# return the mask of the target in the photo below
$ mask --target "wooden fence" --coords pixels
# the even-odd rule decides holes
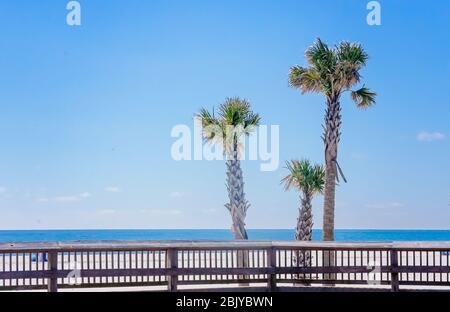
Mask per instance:
[[[0,291],[17,290],[47,290],[55,293],[58,289],[97,288],[114,288],[162,290],[175,291],[179,290],[206,289],[234,286],[240,290],[250,289],[263,291],[302,290],[314,287],[321,289],[349,289],[356,285],[361,290],[371,290],[380,289],[398,291],[404,287],[419,286],[429,289],[450,289],[450,242],[436,243],[370,243],[276,242],[247,242],[230,241],[226,242],[97,242],[0,244]]]

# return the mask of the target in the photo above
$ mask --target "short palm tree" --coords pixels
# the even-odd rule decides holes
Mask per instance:
[[[325,181],[325,172],[323,167],[319,165],[312,166],[309,160],[293,160],[289,162],[288,161],[286,167],[290,173],[282,179],[286,191],[295,188],[300,192],[301,207],[299,210],[299,215],[296,228],[295,239],[299,241],[311,241],[312,239],[313,222],[312,205],[312,201],[315,195],[323,192]],[[309,251],[306,251],[301,253],[296,254],[293,260],[299,266],[311,266],[311,255]]]
[[[296,231],[295,239],[301,241],[311,241],[312,239],[313,220],[312,207],[312,200],[316,194],[322,194],[325,182],[325,172],[323,167],[319,165],[312,166],[309,160],[292,160],[285,165],[289,172],[289,174],[281,180],[286,191],[295,188],[300,192],[301,206],[299,210],[299,214]]]
[[[206,141],[217,144],[222,144],[226,156],[227,176],[226,181],[229,199],[229,203],[225,205],[232,217],[232,229],[235,239],[240,240],[248,240],[248,235],[245,226],[245,218],[250,205],[245,198],[243,176],[240,162],[241,156],[240,139],[246,135],[250,135],[259,124],[260,120],[260,116],[252,111],[250,103],[246,100],[235,97],[233,98],[227,98],[224,103],[220,105],[217,118],[213,112],[211,113],[205,109],[201,109],[197,116],[201,121],[203,129],[203,136]]]
[[[368,55],[359,43],[342,42],[333,48],[329,47],[318,38],[314,45],[307,49],[305,54],[309,67],[294,66],[290,69],[289,80],[291,86],[300,90],[304,93],[309,92],[322,93],[326,98],[326,112],[323,138],[325,146],[325,163],[326,177],[324,193],[323,240],[328,241],[334,241],[335,197],[336,181],[340,182],[338,173],[345,179],[339,166],[337,158],[341,132],[341,97],[347,91],[351,92],[351,96],[358,108],[365,109],[375,104],[376,93],[364,86],[356,90],[351,89],[360,82],[361,78],[360,70],[367,64]]]

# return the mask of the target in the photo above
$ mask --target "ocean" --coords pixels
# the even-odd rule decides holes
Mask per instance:
[[[233,238],[229,230],[31,230],[29,231],[0,231],[0,243],[24,242],[85,241],[120,240],[128,241],[133,240],[232,240]],[[335,237],[337,241],[347,241],[356,242],[360,241],[371,242],[412,241],[450,241],[450,230],[336,230]],[[294,236],[294,230],[279,230],[269,229],[248,230],[249,240],[293,240]],[[322,234],[320,230],[315,230],[313,234],[313,239],[319,241]]]

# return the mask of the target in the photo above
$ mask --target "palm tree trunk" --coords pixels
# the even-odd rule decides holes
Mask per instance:
[[[324,196],[323,229],[323,241],[334,241],[335,209],[335,196],[337,172],[337,163],[338,145],[340,141],[341,116],[341,108],[338,95],[327,99],[327,107],[325,121],[325,132],[323,137],[325,146],[326,179],[325,183]],[[324,251],[324,266],[334,266],[335,260],[335,256],[334,252]],[[335,274],[324,274],[324,280],[335,280],[336,276]]]
[[[245,198],[243,176],[239,158],[238,157],[238,153],[237,144],[234,144],[231,157],[230,156],[226,163],[227,167],[227,187],[229,199],[229,203],[225,205],[230,212],[232,219],[232,231],[236,240],[247,240],[248,238],[247,232],[245,228],[245,219],[247,211],[250,205]]]
[[[296,233],[296,240],[303,241],[312,241],[312,229],[313,225],[312,210],[312,206],[311,201],[312,197],[308,194],[304,194],[301,200],[302,208],[298,211],[300,212],[297,224]]]
[[[323,241],[334,241],[334,231],[335,209],[335,200],[336,178],[335,165],[327,164],[326,167],[326,178],[324,196],[324,202],[323,225]]]
[[[323,139],[324,139],[325,149],[326,179],[324,193],[324,203],[323,226],[323,241],[334,241],[335,200],[336,179],[337,173],[337,160],[338,146],[340,139],[341,131],[340,133],[341,123],[341,108],[340,103],[337,97],[328,99],[325,121],[325,131]]]
[[[226,163],[227,167],[227,186],[229,198],[229,202],[225,205],[230,212],[232,219],[232,231],[236,240],[248,240],[248,235],[245,226],[245,219],[247,211],[250,205],[245,199],[243,175],[238,154],[238,144],[235,142],[230,156]],[[243,251],[239,250],[237,253],[237,263],[238,267],[243,268],[248,267],[249,263],[249,256],[248,251]],[[249,282],[244,282],[249,276],[238,276],[241,286],[247,286]]]
[[[301,199],[301,208],[299,211],[299,217],[298,219],[295,238],[299,241],[311,241],[312,239],[313,220],[312,211],[312,197],[310,194],[304,193]],[[301,267],[307,267],[311,266],[311,252],[306,250],[307,251],[301,251],[296,253],[294,257],[294,265]],[[302,276],[295,276],[295,278],[302,279],[310,279],[310,275],[304,275]]]

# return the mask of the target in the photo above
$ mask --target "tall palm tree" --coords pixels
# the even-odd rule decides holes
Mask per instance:
[[[218,116],[203,108],[196,116],[201,122],[203,129],[203,136],[206,141],[215,144],[222,144],[226,158],[227,173],[227,177],[226,181],[229,199],[229,203],[225,205],[232,217],[232,229],[235,239],[240,240],[248,240],[248,235],[245,226],[245,219],[247,211],[250,205],[245,198],[243,176],[240,161],[242,153],[240,143],[242,136],[250,135],[259,124],[260,120],[260,116],[252,111],[250,103],[246,100],[236,97],[232,98],[227,98],[224,103],[220,105]]]
[[[361,77],[360,71],[364,68],[368,60],[368,55],[359,43],[342,42],[334,47],[330,48],[318,38],[314,45],[307,49],[305,54],[309,67],[294,66],[290,69],[289,78],[290,85],[304,93],[310,92],[321,93],[326,97],[326,112],[323,138],[325,146],[325,163],[326,177],[324,193],[323,241],[334,241],[335,197],[336,180],[339,183],[339,173],[345,182],[346,180],[338,163],[338,147],[341,135],[341,98],[343,94],[349,91],[353,100],[358,108],[365,109],[375,104],[376,94],[364,86],[356,90],[351,90],[354,86],[360,83]]]

